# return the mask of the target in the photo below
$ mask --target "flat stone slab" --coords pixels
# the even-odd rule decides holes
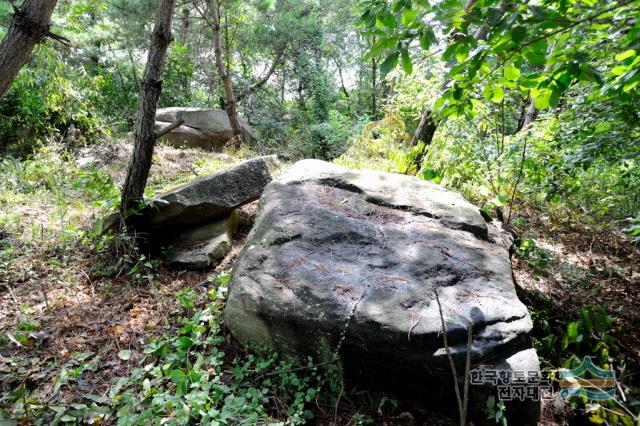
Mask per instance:
[[[172,244],[180,233],[194,225],[211,223],[228,217],[236,208],[257,200],[268,183],[270,183],[281,166],[276,156],[264,156],[247,160],[207,176],[202,177],[159,196],[154,203],[150,205],[134,218],[134,224],[139,231],[147,235],[147,239],[160,246]],[[121,218],[117,211],[98,220],[94,225],[95,232],[104,233],[117,230]]]
[[[231,211],[238,207],[258,199],[280,165],[276,156],[264,156],[245,161],[207,176],[198,179],[161,195],[155,203],[144,212],[146,226],[153,228],[166,225],[179,225],[201,223],[223,218],[229,215]]]

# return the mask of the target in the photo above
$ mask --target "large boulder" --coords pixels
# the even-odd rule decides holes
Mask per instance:
[[[220,151],[233,136],[233,131],[228,117],[225,111],[211,109],[189,108],[174,107],[158,109],[156,113],[156,131],[183,119],[186,123],[160,138],[171,145],[178,147],[184,146],[212,151]],[[239,119],[244,143],[252,145],[256,142],[256,138],[247,123]]]
[[[303,160],[265,188],[256,223],[234,268],[225,316],[230,332],[243,343],[262,343],[294,356],[313,355],[321,360],[340,354],[347,372],[413,389],[451,389],[452,381],[441,333],[442,329],[436,294],[439,298],[447,328],[449,345],[459,372],[464,372],[468,327],[473,329],[471,356],[474,364],[508,365],[503,362],[511,357],[527,359],[526,365],[539,365],[535,351],[529,350],[532,322],[526,307],[518,300],[512,279],[509,255],[509,237],[495,224],[486,222],[479,210],[460,195],[432,183],[401,175],[370,171],[358,171],[316,160]],[[530,419],[518,424],[535,424],[535,414]]]

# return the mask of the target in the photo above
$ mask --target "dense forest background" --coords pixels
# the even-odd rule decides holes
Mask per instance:
[[[577,210],[601,223],[600,217],[631,226],[637,222],[638,208],[638,133],[637,12],[634,2],[571,5],[565,2],[529,7],[522,4],[505,14],[506,5],[484,1],[466,22],[458,2],[443,2],[433,13],[419,3],[366,2],[360,5],[338,1],[326,5],[295,1],[233,2],[220,3],[225,70],[231,75],[241,115],[258,131],[260,152],[276,152],[294,158],[336,159],[357,145],[359,154],[380,145],[389,170],[423,172],[493,206],[504,203],[514,192],[510,184],[522,165],[521,189],[540,202]],[[91,143],[132,130],[155,7],[153,2],[107,2],[60,2],[54,13],[53,30],[74,42],[70,45],[52,42],[38,46],[29,63],[0,104],[3,119],[0,129],[4,152],[22,157],[53,139]],[[210,20],[206,19],[205,5],[188,4],[176,8],[175,39],[169,49],[159,107],[178,106],[226,108],[225,92],[215,66]],[[435,148],[424,150],[412,136],[421,123],[423,112],[432,108],[438,127],[426,144]],[[5,27],[9,24],[10,3],[0,5]],[[399,63],[406,73],[391,70]],[[525,139],[530,143],[522,156]],[[541,38],[546,31],[554,36]]]
[[[253,155],[276,154],[287,161],[313,157],[349,166],[409,174],[460,191],[488,215],[504,221],[516,234],[514,265],[516,281],[536,323],[536,345],[548,369],[572,365],[585,355],[595,356],[601,365],[617,369],[628,399],[592,405],[578,399],[569,404],[575,411],[563,418],[613,424],[633,424],[638,421],[637,369],[640,358],[639,244],[640,238],[640,5],[637,1],[563,0],[520,2],[485,0],[428,2],[423,0],[316,1],[312,0],[195,0],[176,4],[158,107],[229,108],[229,94],[221,73],[230,78],[239,115],[253,128],[259,142],[213,154],[158,145],[145,195],[150,198],[166,189]],[[183,321],[193,341],[214,352],[225,343],[217,331],[207,335],[199,326],[218,327],[216,320],[202,319],[203,296],[221,304],[227,272],[222,268],[207,282],[209,293],[187,290],[203,278],[167,271],[130,244],[117,246],[93,232],[92,222],[118,208],[157,7],[154,0],[59,0],[54,11],[49,36],[37,45],[0,103],[0,281],[4,287],[1,325],[6,350],[2,354],[0,417],[46,422],[119,420],[121,424],[149,424],[165,415],[183,425],[201,418],[203,412],[165,412],[167,400],[177,408],[187,394],[193,406],[218,407],[205,415],[224,422],[276,418],[304,424],[320,389],[329,396],[326,402],[347,425],[396,419],[405,405],[381,395],[344,394],[332,374],[280,376],[264,389],[275,398],[263,401],[246,375],[278,365],[276,359],[237,355],[232,381],[219,388],[219,399],[184,392],[168,397],[158,378],[152,388],[142,369],[133,367],[132,351],[166,358],[176,373],[167,380],[176,384],[193,366],[183,339],[168,332]],[[95,337],[106,332],[96,325],[114,314],[104,306],[126,306],[125,296],[157,322],[150,328],[108,329],[117,343],[116,357],[101,352]],[[6,35],[18,4],[0,0],[0,39]],[[69,325],[49,309],[58,302],[64,317],[94,318],[96,326]],[[96,353],[113,363],[116,373],[101,374]],[[222,68],[216,66],[215,33],[220,35]],[[162,313],[171,313],[174,322],[162,329]],[[76,389],[90,383],[85,402]],[[211,7],[219,12],[219,26],[211,22]],[[42,375],[35,380],[26,372],[37,366]],[[499,408],[492,408],[496,423],[500,422]],[[63,335],[62,343],[42,345]],[[147,333],[156,339],[145,349]]]

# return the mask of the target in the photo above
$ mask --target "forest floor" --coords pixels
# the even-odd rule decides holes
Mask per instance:
[[[201,273],[169,270],[145,258],[130,259],[140,267],[131,273],[123,269],[108,275],[101,270],[101,258],[95,254],[96,246],[83,236],[105,207],[97,205],[113,188],[108,179],[117,184],[122,181],[130,148],[124,143],[114,142],[110,145],[83,150],[69,155],[60,147],[54,147],[24,164],[0,162],[0,178],[9,183],[0,195],[0,395],[9,395],[21,386],[28,391],[33,410],[49,405],[60,406],[81,403],[86,395],[105,396],[118,378],[128,376],[136,366],[148,341],[175,330],[180,316],[176,295],[189,288],[206,295],[218,273],[230,269],[245,236],[240,234],[229,257],[214,270]],[[532,249],[513,258],[514,273],[522,298],[532,309],[534,317],[549,314],[576,319],[580,317],[580,309],[598,305],[603,306],[614,321],[610,331],[630,365],[640,363],[640,253],[616,230],[586,229],[583,223],[565,221],[527,205],[520,205],[515,228],[520,240],[532,241]],[[156,193],[234,163],[237,157],[159,146],[156,152],[149,185]],[[346,395],[342,398],[339,413],[330,407],[317,407],[319,424],[355,424],[355,416],[363,410]],[[391,412],[379,407],[370,413],[375,424],[412,424],[413,418],[424,418],[427,413]],[[567,424],[575,414],[549,405],[545,410],[545,425]],[[553,353],[545,362],[545,368],[558,368],[561,356]],[[638,383],[637,376],[618,377],[623,385]],[[1,397],[0,406],[11,411],[26,408],[13,406]],[[550,303],[543,308],[539,304],[541,294]],[[638,370],[628,367],[628,374],[633,375]],[[439,419],[437,424],[447,424],[446,419]]]

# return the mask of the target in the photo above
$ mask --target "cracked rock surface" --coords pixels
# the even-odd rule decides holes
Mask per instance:
[[[486,222],[477,208],[456,193],[429,182],[406,176],[379,172],[354,170],[317,160],[304,160],[294,165],[265,189],[256,223],[234,268],[225,315],[230,330],[240,341],[265,343],[282,352],[297,355],[311,354],[320,360],[330,358],[337,348],[347,363],[372,371],[392,371],[402,380],[411,381],[424,372],[441,371],[448,368],[441,332],[441,323],[434,291],[438,293],[447,327],[449,345],[461,369],[465,357],[468,326],[473,325],[472,359],[474,363],[491,362],[528,348],[532,322],[526,307],[518,300],[512,278],[508,249],[509,237],[495,224]],[[341,333],[345,333],[344,342],[339,346]]]

